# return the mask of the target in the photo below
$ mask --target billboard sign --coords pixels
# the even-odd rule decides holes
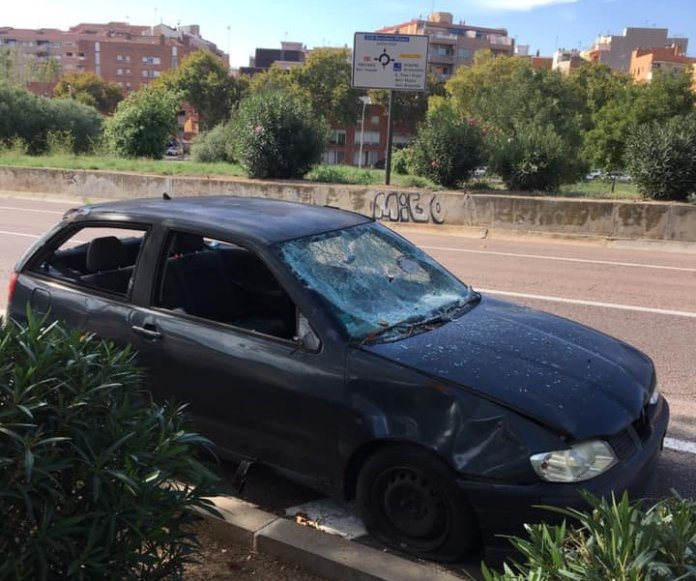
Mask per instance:
[[[428,37],[424,35],[412,35],[369,33],[354,33],[353,60],[353,87],[365,89],[385,89],[399,91],[424,91],[426,87],[428,45]]]

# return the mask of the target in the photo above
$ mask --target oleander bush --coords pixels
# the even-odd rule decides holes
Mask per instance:
[[[190,526],[200,518],[191,509],[212,509],[204,497],[212,494],[214,477],[195,455],[209,446],[206,440],[187,430],[184,409],[176,405],[155,406],[141,387],[141,375],[133,363],[133,352],[54,323],[47,325],[30,314],[25,327],[7,321],[0,329],[0,541],[0,578],[25,580],[58,579],[180,579],[184,564],[195,557],[198,545]]]
[[[444,104],[429,111],[425,121],[419,128],[416,140],[412,147],[412,153],[403,155],[411,157],[405,165],[407,169],[411,169],[416,175],[427,178],[439,185],[449,188],[457,188],[469,179],[476,168],[483,164],[484,156],[484,134],[479,124],[473,119],[461,119],[451,106]]]
[[[628,139],[626,150],[626,165],[637,187],[638,191],[643,197],[661,200],[687,201],[690,194],[696,193],[696,113],[684,116],[678,116],[664,123],[655,122],[638,126]]]
[[[301,97],[287,90],[272,90],[253,94],[243,99],[232,119],[232,134],[234,157],[244,169],[249,177],[268,179],[299,179],[309,172],[312,167],[318,164],[327,142],[328,128],[325,120],[315,114],[309,102]]]
[[[540,191],[552,193],[556,192],[562,183],[574,183],[582,173],[583,168],[581,163],[577,161],[570,148],[551,126],[540,127],[529,124],[517,126],[514,135],[496,134],[489,139],[489,150],[488,169],[491,173],[499,175],[509,189],[516,191]]]
[[[503,572],[497,572],[483,566],[484,581],[650,581],[659,581],[696,579],[696,503],[693,499],[669,498],[652,505],[630,502],[625,493],[621,499],[601,499],[585,495],[591,509],[584,511],[565,509],[553,509],[566,519],[559,525],[536,524],[526,526],[527,538],[514,537],[509,539],[524,561],[505,564]]]
[[[222,123],[217,125],[210,130],[201,134],[196,137],[191,150],[192,157],[194,161],[203,163],[222,162],[227,162],[234,163],[230,129],[229,123]]]

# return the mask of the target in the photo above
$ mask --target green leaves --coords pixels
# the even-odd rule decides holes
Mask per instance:
[[[696,112],[689,115],[677,116],[664,123],[655,122],[638,126],[629,137],[626,152],[626,164],[637,186],[639,192],[645,197],[663,200],[686,200],[690,194],[696,192]]]
[[[666,499],[646,508],[642,503],[631,503],[625,493],[620,500],[597,499],[586,493],[585,498],[589,506],[588,510],[552,509],[568,519],[560,525],[553,526],[544,524],[526,526],[528,538],[511,537],[511,543],[524,559],[524,563],[514,562],[505,565],[503,573],[497,573],[483,566],[483,576],[486,581],[536,580],[541,581],[603,581],[609,579],[617,581],[634,581],[688,579],[696,573],[696,502],[677,498]]]
[[[419,129],[417,139],[412,147],[411,164],[415,173],[445,187],[454,188],[466,181],[477,167],[483,164],[483,133],[479,123],[473,119],[462,119],[447,102],[443,102],[439,107],[432,109]]]
[[[327,140],[327,127],[322,117],[316,115],[307,101],[287,91],[270,91],[251,95],[243,100],[232,122],[232,128],[234,156],[246,171],[249,177],[279,179],[285,178],[298,179],[302,177],[319,161]]]
[[[0,328],[0,520],[0,578],[35,579],[64,578],[87,579],[159,578],[176,577],[197,546],[188,528],[197,518],[189,508],[211,508],[204,498],[213,494],[214,477],[197,458],[196,453],[207,449],[210,442],[186,430],[184,409],[177,405],[154,406],[140,389],[141,374],[133,365],[133,353],[55,324],[47,326],[30,314],[26,328],[7,324]],[[185,485],[173,487],[170,482],[181,482]]]
[[[80,153],[89,150],[98,139],[101,131],[102,118],[94,108],[75,101],[62,99],[50,99],[36,96],[25,90],[0,81],[0,145],[8,145],[21,140],[29,154],[39,154],[45,152],[50,144],[49,135],[68,134],[69,138],[64,140],[69,146],[71,152]]]
[[[176,114],[179,108],[181,97],[178,93],[161,87],[148,85],[133,93],[118,104],[115,114],[105,122],[105,139],[111,150],[117,155],[124,157],[140,157],[159,158],[163,155],[168,139],[176,133]]]

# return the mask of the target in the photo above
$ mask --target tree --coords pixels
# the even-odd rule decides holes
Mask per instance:
[[[60,70],[60,65],[57,59],[53,57],[43,58],[39,58],[13,47],[7,47],[5,48],[0,48],[0,78],[17,85],[24,86],[29,82],[50,82],[58,77]]]
[[[361,92],[352,88],[351,76],[352,70],[349,48],[325,48],[314,50],[309,54],[305,63],[301,66],[293,68],[290,72],[291,79],[310,102],[316,114],[323,116],[331,122],[346,125],[352,125],[360,117],[362,104],[359,99]]]
[[[92,72],[84,72],[82,73],[67,73],[61,77],[54,89],[54,93],[56,97],[72,99],[95,108],[103,114],[112,114],[123,97],[123,93],[118,83],[106,81]]]
[[[248,87],[249,93],[255,94],[268,91],[283,90],[298,90],[289,71],[280,67],[274,63],[271,67],[252,76],[248,82]]]
[[[97,140],[101,131],[102,118],[95,109],[74,101],[59,99],[48,99],[37,96],[22,88],[0,81],[0,142],[8,143],[14,139],[20,138],[26,145],[29,154],[39,154],[46,151],[48,144],[48,136],[49,132],[68,134],[72,149],[76,153],[87,151]]]
[[[179,93],[154,85],[146,85],[120,102],[114,115],[107,119],[105,127],[106,142],[115,154],[126,157],[143,157],[158,158],[162,156],[167,142],[177,131],[176,116],[182,98]]]
[[[516,127],[513,136],[499,135],[492,136],[489,142],[488,169],[503,179],[508,189],[522,191],[543,191],[551,193],[556,191],[562,182],[576,182],[578,167],[569,150],[568,144],[559,136],[551,125],[541,126],[529,123],[523,123]]]
[[[586,133],[584,146],[587,157],[598,167],[611,171],[623,170],[625,163],[625,147],[630,134],[640,125],[652,122],[663,123],[676,116],[687,114],[693,110],[696,100],[696,96],[691,88],[692,79],[687,71],[677,74],[656,74],[650,83],[638,85],[628,85],[615,92],[611,98],[593,116],[593,128]]]
[[[201,128],[207,130],[222,122],[228,120],[232,111],[246,91],[247,81],[237,79],[230,75],[228,68],[221,59],[208,51],[198,50],[187,56],[177,68],[164,74],[155,84],[171,91],[179,93],[182,100],[188,102],[197,111]]]
[[[569,81],[560,72],[534,69],[528,60],[512,57],[495,57],[488,51],[479,51],[472,67],[460,67],[446,85],[446,89],[451,98],[456,111],[463,117],[473,117],[489,129],[510,137],[515,135],[517,127],[528,122],[541,127],[551,126],[556,134],[568,145],[572,153],[580,148],[584,105],[582,96],[577,93]]]
[[[232,133],[234,156],[243,167],[250,177],[261,178],[301,178],[318,162],[325,147],[328,130],[323,118],[316,115],[307,101],[288,91],[271,91],[251,95],[243,100],[232,121]]]
[[[638,126],[628,138],[626,150],[626,164],[640,193],[645,197],[670,200],[686,200],[689,194],[696,192],[696,112],[691,114],[675,116],[665,123],[655,121]]]
[[[455,188],[470,178],[475,168],[481,165],[483,160],[483,134],[479,125],[471,120],[461,119],[454,110],[450,103],[444,103],[429,112],[426,121],[419,129],[417,138],[412,147],[412,164],[416,174],[430,179],[436,183],[449,188]]]

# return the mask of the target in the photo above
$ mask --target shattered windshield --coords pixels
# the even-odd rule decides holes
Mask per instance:
[[[394,340],[431,325],[441,324],[455,316],[478,295],[467,286],[446,271],[425,253],[379,224],[369,223],[346,229],[286,242],[280,244],[281,256],[303,283],[323,298],[344,326],[352,340]]]

